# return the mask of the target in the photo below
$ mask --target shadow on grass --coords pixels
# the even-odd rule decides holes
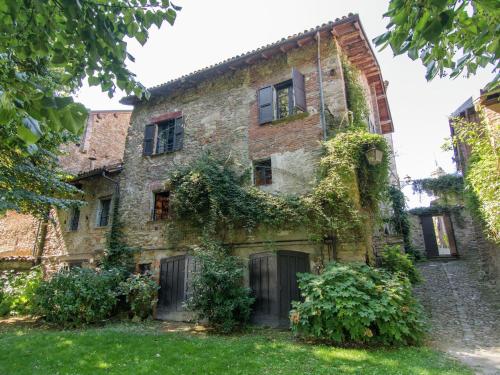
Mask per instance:
[[[223,336],[175,331],[162,332],[163,323],[121,324],[83,330],[61,331],[22,327],[6,329],[0,332],[0,374],[7,374],[173,374],[177,375],[192,374],[384,374],[472,374],[468,370],[453,361],[443,358],[442,354],[425,348],[371,349],[342,349],[319,345],[310,345],[293,341],[289,332],[266,330],[254,330],[250,333],[233,336]]]

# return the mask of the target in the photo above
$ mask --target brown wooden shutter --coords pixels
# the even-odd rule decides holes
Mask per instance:
[[[258,100],[259,104],[259,124],[267,123],[272,121],[274,117],[273,94],[273,86],[267,86],[259,90]]]
[[[143,155],[152,155],[153,153],[154,141],[155,128],[156,124],[149,124],[145,126],[144,136],[143,151]]]
[[[175,119],[174,136],[174,151],[182,149],[183,145],[183,138],[184,132],[183,121],[183,117],[180,117]]]
[[[292,67],[292,80],[293,84],[294,102],[294,106],[305,112],[307,109],[306,105],[305,86],[305,81],[304,76],[299,71]]]

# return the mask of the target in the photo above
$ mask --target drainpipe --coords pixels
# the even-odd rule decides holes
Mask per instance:
[[[105,171],[102,172],[102,177],[110,181],[115,184],[115,190],[118,198],[120,192],[119,187],[119,182],[117,180],[113,179],[108,176],[107,176]]]
[[[320,43],[321,43],[319,30],[316,34],[317,46],[318,46],[317,51],[317,64],[319,83],[320,105],[320,121],[323,132],[323,140],[326,141],[327,139],[327,133],[325,115],[325,108],[324,101],[323,84],[321,64]]]

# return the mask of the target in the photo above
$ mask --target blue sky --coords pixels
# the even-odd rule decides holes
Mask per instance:
[[[183,7],[173,28],[166,24],[159,30],[154,27],[151,31],[148,43],[143,47],[134,42],[129,42],[129,50],[137,61],[129,67],[141,82],[148,87],[161,83],[288,36],[351,13],[358,13],[367,34],[370,39],[384,32],[387,21],[381,16],[387,9],[388,1],[380,0],[349,1],[331,0],[318,0],[298,1],[294,0],[264,1],[260,0],[248,1],[214,0],[210,1],[178,0],[174,3]],[[459,77],[453,80],[437,78],[429,83],[424,79],[425,69],[419,61],[413,61],[405,56],[394,57],[391,50],[388,48],[381,52],[376,51],[385,81],[389,81],[388,96],[395,127],[394,140],[398,171],[401,178],[408,175],[414,178],[427,177],[435,168],[436,162],[448,172],[455,172],[450,153],[441,151],[440,147],[449,133],[447,116],[469,97],[477,95],[479,90],[494,77],[488,69],[470,78]],[[127,108],[118,103],[121,93],[111,100],[97,88],[83,87],[76,98],[92,110]],[[429,198],[414,196],[408,187],[405,191],[411,207],[428,204]]]

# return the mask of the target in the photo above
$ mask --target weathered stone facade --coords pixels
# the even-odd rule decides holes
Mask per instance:
[[[315,171],[321,153],[324,136],[321,120],[321,87],[325,111],[338,122],[349,121],[341,56],[350,57],[342,45],[345,39],[334,37],[328,32],[290,46],[283,42],[279,53],[264,53],[256,59],[249,58],[244,66],[221,68],[213,77],[198,79],[186,77],[179,86],[169,90],[170,84],[153,88],[150,101],[127,100],[128,104],[133,102],[135,106],[125,148],[124,169],[121,175],[120,215],[128,244],[142,249],[137,262],[150,264],[157,277],[161,259],[185,253],[191,243],[187,241],[173,243],[169,240],[165,222],[152,220],[154,193],[164,190],[170,174],[176,167],[192,160],[208,149],[230,153],[243,170],[252,168],[252,162],[270,158],[272,167],[272,184],[262,187],[264,191],[300,194],[309,191],[315,182]],[[373,226],[366,222],[365,233],[361,233],[355,243],[341,243],[334,255],[328,243],[312,243],[305,232],[285,230],[271,233],[259,231],[250,236],[244,234],[230,241],[235,253],[245,258],[254,253],[271,250],[293,250],[310,253],[311,270],[332,259],[365,261],[373,258],[372,241]],[[303,113],[263,125],[259,123],[258,91],[263,87],[290,80],[293,67],[304,76],[307,110]],[[184,127],[182,150],[150,156],[143,156],[145,126],[173,113],[182,113]],[[389,113],[387,105],[383,108],[385,120],[381,121],[380,101],[386,101],[384,89],[375,86],[372,74],[361,70],[361,79],[367,99],[373,131],[380,133],[385,125],[387,141],[392,148],[392,140],[387,128]],[[398,180],[393,156],[391,159],[391,178],[396,184]],[[321,66],[321,86],[318,67],[318,52]]]
[[[48,221],[42,221],[28,215],[24,215],[14,212],[7,212],[0,220],[0,257],[22,257],[31,256],[42,262],[47,270],[53,270],[68,264],[92,264],[103,251],[110,224],[103,226],[97,226],[100,200],[113,197],[117,187],[131,111],[91,111],[81,141],[77,144],[67,144],[62,146],[62,150],[66,152],[59,161],[63,170],[76,175],[75,181],[84,193],[80,198],[85,203],[80,209],[77,228],[70,228],[71,211],[51,210]]]

